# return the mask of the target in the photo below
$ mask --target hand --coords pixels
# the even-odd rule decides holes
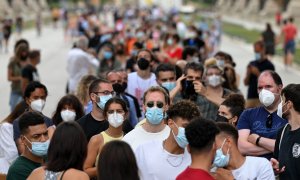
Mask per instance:
[[[233,176],[231,171],[223,168],[218,168],[214,174],[213,172],[213,177],[217,180],[234,180],[234,176]]]
[[[207,90],[205,86],[199,81],[193,81],[195,92],[201,95],[205,96],[207,91],[205,90]]]
[[[254,66],[250,66],[250,69],[251,73],[258,76],[260,73],[259,69],[258,68]]]
[[[248,142],[252,143],[252,144],[256,145],[256,141],[259,136],[260,135],[254,134],[250,134],[248,137]]]
[[[272,158],[270,160],[272,167],[275,171],[276,175],[277,174],[281,173],[285,171],[285,166],[283,166],[280,170],[279,167],[279,163],[276,159]]]
[[[177,79],[176,84],[176,90],[177,88],[180,92],[182,89],[181,81],[185,79],[186,79],[186,75],[183,74],[180,78]]]

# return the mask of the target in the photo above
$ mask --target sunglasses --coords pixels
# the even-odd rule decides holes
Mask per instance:
[[[154,107],[155,102],[154,101],[150,101],[146,103],[146,105],[149,109],[150,108]],[[160,101],[156,101],[156,107],[161,108],[164,106],[164,103]]]
[[[271,114],[270,113],[267,117],[266,126],[268,128],[272,128],[273,119]]]

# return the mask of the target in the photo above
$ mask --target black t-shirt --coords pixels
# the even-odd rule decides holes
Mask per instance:
[[[249,83],[248,94],[247,98],[250,99],[254,98],[258,98],[257,88],[258,78],[256,75],[252,74],[250,76]],[[273,64],[268,60],[266,59],[262,61],[256,60],[252,61],[248,64],[257,67],[260,72],[263,72],[265,70],[271,70],[275,71],[275,68]]]
[[[22,77],[27,79],[30,81],[28,82],[35,81],[39,81],[39,76],[37,70],[34,66],[30,65],[25,66],[22,70]]]
[[[98,134],[107,129],[109,124],[107,120],[100,121],[96,120],[92,117],[91,113],[90,113],[86,115],[77,120],[78,124],[79,123],[83,130],[86,136],[88,141],[89,141],[91,137]]]
[[[193,39],[187,39],[183,41],[183,44],[185,47],[188,46],[196,47],[198,50],[205,47],[205,42],[199,38],[195,38]]]
[[[274,152],[274,157],[279,161],[279,165],[281,169],[284,165],[285,167],[285,171],[281,173],[280,172],[279,178],[280,176],[280,180],[299,180],[300,176],[300,128],[296,129],[298,130],[291,131],[291,126],[289,125],[288,124],[285,130],[280,144],[281,135],[284,128],[282,128],[277,132],[279,132],[276,139],[275,147]],[[279,148],[279,143],[280,145],[280,151]]]

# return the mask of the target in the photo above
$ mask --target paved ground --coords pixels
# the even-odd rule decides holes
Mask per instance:
[[[43,29],[42,37],[37,37],[34,30],[28,30],[23,33],[22,37],[28,39],[30,42],[31,49],[32,48],[40,49],[42,55],[41,60],[41,64],[37,66],[41,78],[41,82],[47,86],[49,93],[44,111],[46,115],[50,116],[52,114],[59,99],[64,95],[66,82],[67,82],[66,63],[66,59],[67,53],[71,46],[71,43],[64,42],[63,31],[59,29],[54,29],[49,27]],[[10,84],[7,80],[7,67],[9,58],[12,54],[12,47],[14,43],[15,37],[11,37],[11,46],[8,54],[0,54],[0,98],[1,102],[0,109],[0,121],[4,118],[9,114],[9,108],[8,101],[9,103]]]
[[[62,30],[55,30],[49,27],[44,29],[43,36],[39,38],[37,38],[33,30],[28,30],[23,33],[23,37],[30,40],[31,47],[41,49],[42,55],[42,61],[38,68],[41,77],[41,81],[47,86],[49,93],[44,111],[43,111],[47,116],[51,116],[56,106],[58,101],[64,94],[67,80],[66,65],[66,59],[67,53],[71,46],[71,43],[64,42]],[[246,66],[251,59],[253,59],[254,55],[251,45],[227,37],[223,37],[221,49],[231,54],[236,62],[237,64],[236,70],[241,76],[241,83],[240,88],[245,95],[246,89],[242,82],[245,74]],[[10,84],[7,80],[7,68],[8,60],[12,53],[12,48],[10,48],[10,54],[0,54],[0,98],[1,102],[0,111],[0,121],[9,114],[9,107],[8,103],[10,90]],[[300,73],[293,69],[286,71],[280,61],[275,62],[276,69],[283,79],[284,84],[295,83],[300,83]],[[15,40],[13,36],[11,40]],[[11,44],[12,47],[13,42]]]

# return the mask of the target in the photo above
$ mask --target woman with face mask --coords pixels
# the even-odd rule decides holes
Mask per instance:
[[[162,46],[162,51],[160,55],[161,56],[163,60],[161,61],[166,62],[168,62],[174,65],[175,65],[178,60],[182,59],[182,55],[183,49],[179,44],[180,40],[180,37],[176,34],[170,34],[166,36],[163,47]]]
[[[107,101],[104,108],[103,113],[106,119],[109,123],[109,126],[107,130],[102,132],[99,134],[92,137],[88,145],[88,154],[83,167],[85,172],[89,175],[90,178],[93,178],[97,176],[97,168],[94,166],[97,165],[99,155],[103,146],[108,142],[115,140],[120,140],[122,139],[124,135],[123,130],[123,125],[125,120],[127,116],[128,110],[125,101],[119,98],[115,97]]]
[[[121,68],[121,64],[119,60],[116,59],[116,56],[115,51],[112,45],[110,44],[108,44],[104,46],[101,51],[102,53],[102,60],[101,58],[100,63],[98,71],[98,75],[103,76],[109,71],[114,70],[112,69],[117,69]]]
[[[52,118],[54,125],[57,126],[62,122],[70,121],[74,121],[80,118],[84,115],[83,107],[79,100],[76,96],[72,95],[67,95],[63,97],[62,97],[58,103],[56,110]]]

